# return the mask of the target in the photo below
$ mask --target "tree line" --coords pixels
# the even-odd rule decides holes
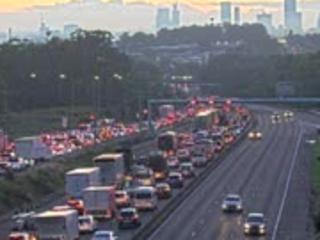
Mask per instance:
[[[119,51],[114,45],[111,33],[103,31],[79,31],[74,33],[69,41],[55,38],[44,44],[37,44],[27,41],[13,39],[9,42],[0,45],[0,113],[27,110],[68,106],[92,106],[93,110],[102,109],[106,115],[123,117],[132,116],[140,107],[145,105],[146,99],[150,96],[156,96],[161,93],[162,86],[161,81],[162,73],[153,63],[132,61],[129,57]]]

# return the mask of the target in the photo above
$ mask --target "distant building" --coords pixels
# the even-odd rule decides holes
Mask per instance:
[[[238,6],[234,8],[234,24],[239,25],[241,24],[241,16],[240,9]]]
[[[224,23],[231,23],[232,18],[231,20],[232,15],[231,12],[232,12],[231,9],[232,6],[230,2],[221,2],[220,4],[221,10],[220,8],[221,14],[221,22]]]
[[[156,21],[156,30],[158,31],[162,29],[169,28],[170,28],[171,24],[170,17],[170,9],[168,8],[160,8],[157,10]]]
[[[6,33],[2,32],[0,32],[0,43],[3,43],[7,41],[8,40],[7,35]]]
[[[174,4],[173,7],[172,13],[172,17],[171,24],[173,28],[177,28],[180,27],[180,15],[181,15],[177,4]]]
[[[80,29],[80,27],[76,24],[66,24],[65,26],[64,24],[63,35],[66,38],[70,38],[72,34],[73,33]]]
[[[273,34],[274,28],[273,29],[272,18],[272,14],[262,13],[261,13],[257,15],[257,22],[261,24],[265,27],[267,31],[270,35]]]
[[[297,5],[296,0],[284,0],[284,15],[285,27],[288,28],[286,29],[295,33],[301,33],[302,31],[302,15],[301,13],[297,11]]]
[[[317,24],[317,29],[320,30],[320,14],[319,12]]]

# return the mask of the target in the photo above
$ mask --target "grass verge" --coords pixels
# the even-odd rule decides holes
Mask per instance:
[[[315,229],[316,239],[320,239],[320,187],[320,139],[318,139],[314,145],[313,147],[312,156],[312,178],[311,176],[312,184],[312,195],[311,212],[314,224]]]
[[[108,146],[104,149],[98,151],[94,150],[90,150],[77,156],[57,161],[46,163],[34,170],[19,174],[10,178],[0,180],[0,215],[7,214],[15,210],[19,211],[27,209],[33,209],[39,207],[43,201],[44,202],[52,196],[62,194],[64,190],[64,186],[65,180],[64,176],[66,171],[79,167],[93,166],[92,165],[91,159],[96,155],[102,152],[111,150]]]

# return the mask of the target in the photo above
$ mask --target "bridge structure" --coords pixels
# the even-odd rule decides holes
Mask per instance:
[[[296,104],[320,104],[320,98],[299,97],[281,98],[263,98],[249,97],[245,98],[223,97],[215,97],[213,101],[217,103],[223,103],[227,101],[231,101],[232,103],[249,104],[285,104],[289,105]],[[156,132],[152,123],[152,109],[154,105],[169,104],[188,104],[193,100],[187,99],[148,99],[148,123],[150,132],[152,133]],[[208,98],[197,98],[196,101],[199,102],[208,102]]]

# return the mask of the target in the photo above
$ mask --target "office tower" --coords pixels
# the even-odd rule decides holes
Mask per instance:
[[[172,19],[171,24],[173,28],[178,28],[180,25],[180,12],[178,8],[178,5],[176,4],[173,5],[172,15]]]
[[[156,21],[156,30],[158,31],[165,28],[170,28],[171,24],[170,17],[170,9],[168,8],[160,8],[157,10]]]
[[[239,7],[235,7],[234,10],[234,22],[236,25],[240,25],[241,23],[241,16],[240,9]]]
[[[274,29],[273,28],[272,19],[272,15],[270,14],[264,13],[262,13],[257,15],[257,22],[263,25],[266,29],[269,34],[272,34]]]
[[[319,12],[317,24],[317,27],[320,31],[320,14]]]
[[[297,12],[297,5],[296,0],[284,0],[284,14],[285,26],[289,31],[293,31],[294,33],[298,33],[302,32],[302,16],[300,12]]]
[[[221,22],[224,23],[231,23],[231,3],[229,2],[221,2],[220,6],[221,8]]]

